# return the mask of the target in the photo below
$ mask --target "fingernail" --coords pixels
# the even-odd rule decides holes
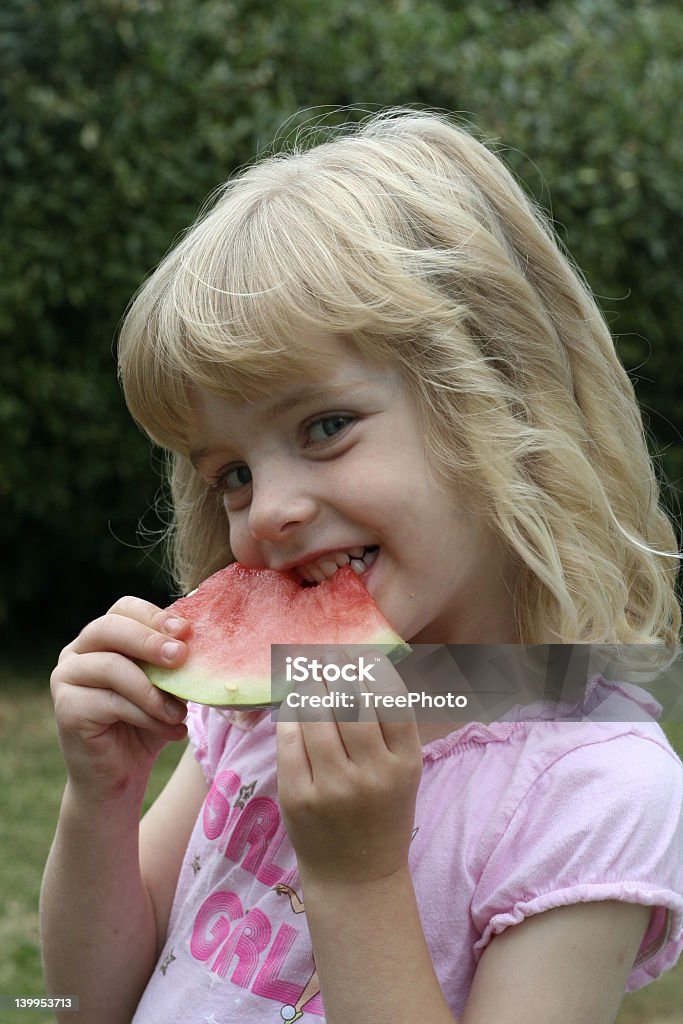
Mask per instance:
[[[187,709],[182,705],[173,700],[167,700],[164,705],[166,713],[169,717],[177,720],[186,717]]]
[[[338,650],[334,650],[326,653],[323,659],[323,665],[336,665],[340,664],[345,660],[342,651]]]
[[[165,631],[171,634],[176,634],[182,630],[185,625],[185,621],[179,618],[171,617],[165,621],[164,626]]]
[[[163,643],[161,650],[162,656],[166,661],[173,661],[180,649],[180,643],[173,641],[167,641]]]

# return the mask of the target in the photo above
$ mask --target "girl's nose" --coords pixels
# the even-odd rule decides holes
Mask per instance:
[[[316,502],[314,497],[303,485],[297,476],[285,472],[260,481],[254,480],[252,484],[252,495],[248,521],[250,534],[257,540],[278,540],[300,526],[310,523],[316,514]]]

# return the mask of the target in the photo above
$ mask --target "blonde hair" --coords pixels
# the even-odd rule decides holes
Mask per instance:
[[[451,491],[462,480],[520,568],[514,597],[520,643],[543,643],[550,634],[565,643],[677,643],[682,618],[674,587],[678,568],[676,534],[664,509],[633,388],[594,299],[558,243],[549,224],[492,151],[444,114],[393,108],[337,130],[314,146],[299,137],[287,151],[271,153],[230,180],[138,292],[125,316],[119,343],[120,377],[131,414],[156,443],[173,452],[169,466],[174,518],[170,532],[173,572],[183,592],[233,559],[223,505],[189,462],[186,430],[192,414],[189,388],[196,385],[238,401],[257,397],[273,384],[318,370],[319,354],[300,342],[304,329],[349,337],[363,356],[398,368],[418,405],[434,477]]]

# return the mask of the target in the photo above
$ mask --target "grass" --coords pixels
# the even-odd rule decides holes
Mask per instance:
[[[0,994],[36,996],[44,995],[39,947],[38,901],[43,869],[51,844],[65,781],[65,770],[58,744],[48,684],[49,669],[16,672],[0,665],[0,951]],[[625,997],[616,1024],[683,1024],[683,961],[682,957],[676,967],[654,983]],[[184,749],[183,744],[168,744],[154,767],[145,801],[145,810],[162,789]],[[52,1024],[54,1018],[44,1011],[26,1011],[1,1017],[0,1023]],[[672,744],[683,756],[683,724],[666,728]]]
[[[48,683],[50,669],[20,678],[0,666],[0,952],[0,995],[45,996],[40,956],[38,907],[41,879],[57,821],[66,774],[58,742]],[[185,742],[165,747],[154,767],[144,804],[145,811],[160,792],[184,750]],[[54,1024],[54,1017],[44,1011],[23,1010],[19,1013],[0,1014],[0,1024],[10,1024],[11,1019],[24,1024]]]

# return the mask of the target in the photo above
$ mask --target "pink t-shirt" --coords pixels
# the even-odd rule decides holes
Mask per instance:
[[[648,717],[649,703],[630,699],[644,691],[598,680],[593,696],[618,700],[622,721],[543,721],[543,709],[537,709],[537,721],[516,720],[516,711],[492,724],[472,723],[423,747],[423,770],[409,860],[425,935],[439,982],[453,1015],[462,1014],[479,958],[493,936],[535,914],[557,906],[587,901],[616,900],[639,903],[655,908],[625,989],[642,988],[675,963],[683,947],[683,766],[659,726]],[[269,712],[235,713],[189,704],[188,728],[191,742],[210,787],[183,860],[163,950],[135,1015],[134,1024],[209,1024],[325,1021],[305,915],[295,856],[284,829],[278,807],[275,746],[276,727]]]

